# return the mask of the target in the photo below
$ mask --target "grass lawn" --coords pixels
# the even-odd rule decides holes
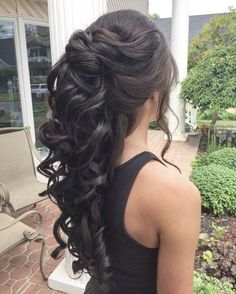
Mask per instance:
[[[8,92],[0,92],[0,102],[9,102],[10,99],[11,101],[11,96],[10,98]],[[20,99],[19,92],[15,92],[17,93],[13,93],[13,101],[19,101]]]
[[[218,127],[227,128],[236,128],[236,121],[234,120],[218,120],[216,123],[217,128]],[[197,120],[197,124],[198,126],[205,125],[210,125],[211,120]]]

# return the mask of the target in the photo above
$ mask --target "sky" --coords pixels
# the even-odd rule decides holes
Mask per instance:
[[[189,0],[189,15],[195,15],[208,14],[219,13],[228,12],[228,7],[232,5],[235,9],[236,7],[236,0]],[[172,0],[149,0],[149,12],[150,14],[157,13],[160,17],[161,18],[171,17],[172,11]]]

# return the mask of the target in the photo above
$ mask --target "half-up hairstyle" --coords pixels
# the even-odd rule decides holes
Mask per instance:
[[[166,134],[168,139],[161,155],[165,162],[164,155],[170,144],[171,135],[165,123],[164,116],[168,109],[170,91],[177,78],[177,71],[175,63],[163,35],[152,21],[137,11],[129,10],[123,10],[103,15],[86,29],[74,32],[65,48],[65,52],[50,72],[47,82],[50,95],[48,100],[51,111],[51,118],[40,127],[39,139],[49,150],[49,155],[38,167],[38,171],[48,178],[47,190],[39,195],[48,195],[60,208],[61,214],[54,225],[54,235],[60,246],[51,254],[55,259],[60,251],[67,246],[71,254],[79,260],[73,264],[74,272],[85,271],[97,279],[104,290],[109,283],[111,274],[110,261],[107,251],[105,234],[106,230],[103,214],[103,208],[104,194],[112,180],[114,168],[124,148],[124,140],[131,132],[136,120],[137,109],[142,106],[154,91],[159,91],[160,97],[156,112],[156,123]],[[60,233],[62,230],[67,236],[67,242],[64,241]]]

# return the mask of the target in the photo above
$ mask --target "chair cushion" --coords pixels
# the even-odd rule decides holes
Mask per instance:
[[[0,255],[1,255],[18,245],[26,240],[27,240],[24,235],[23,232],[27,230],[28,231],[32,233],[34,233],[34,229],[26,225],[21,222],[19,222],[4,230],[0,230],[0,241],[1,239],[0,246]],[[4,213],[0,213],[0,225],[3,226],[14,220],[14,218]]]
[[[40,197],[38,194],[46,189],[46,185],[37,181],[38,180],[31,181],[26,178],[22,178],[20,182],[16,182],[14,187],[11,186],[9,190],[10,196],[10,202],[15,212],[16,210],[26,207],[30,205],[35,204],[46,199],[46,197]]]
[[[31,147],[27,138],[25,130],[20,128],[19,130],[11,131],[7,133],[1,130],[0,131],[0,160],[1,164],[0,173],[0,180],[6,187],[9,192],[10,196],[10,203],[12,206],[14,211],[18,210],[41,201],[46,198],[38,196],[38,193],[46,189],[46,184],[40,183],[36,180],[33,156],[31,151]]]

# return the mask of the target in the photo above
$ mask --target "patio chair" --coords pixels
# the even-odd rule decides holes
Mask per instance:
[[[44,280],[48,280],[43,270],[43,261],[45,253],[45,241],[43,237],[40,232],[42,224],[42,218],[41,214],[37,211],[30,210],[26,212],[17,218],[15,219],[11,216],[5,213],[0,213],[0,256],[3,255],[15,247],[26,242],[30,242],[34,241],[42,244],[40,256],[40,261],[39,263],[40,271]],[[20,221],[31,214],[35,214],[39,217],[39,221],[36,229],[34,229],[25,224]]]
[[[36,151],[33,147],[31,139],[30,132],[28,127],[23,127],[19,128],[1,128],[0,131],[0,211],[3,211],[10,215],[14,216],[19,215],[39,202],[47,198],[38,196],[41,191],[45,190],[46,185],[37,181],[36,176],[33,156],[33,152],[40,162],[40,159]]]

